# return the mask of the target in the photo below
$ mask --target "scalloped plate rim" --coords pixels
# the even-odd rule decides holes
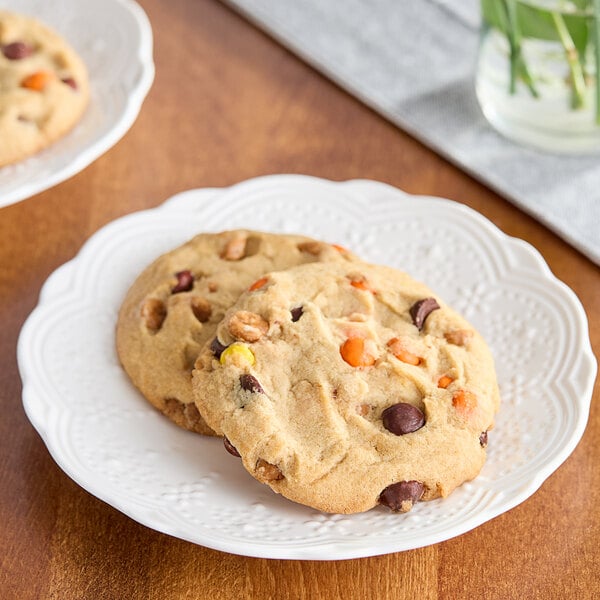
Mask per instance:
[[[39,303],[23,325],[17,346],[18,367],[23,381],[23,403],[26,414],[46,445],[54,461],[72,479],[93,495],[145,526],[169,535],[221,551],[261,558],[327,560],[347,559],[378,555],[422,547],[450,539],[463,534],[513,508],[534,494],[544,482],[571,454],[581,439],[587,423],[592,390],[597,370],[597,365],[587,333],[587,318],[579,299],[569,287],[555,277],[539,252],[527,242],[508,236],[478,212],[466,206],[444,198],[409,194],[388,184],[366,179],[361,179],[339,182],[301,175],[270,175],[243,181],[230,187],[189,189],[175,194],[156,207],[125,215],[103,226],[84,243],[76,256],[56,269],[42,286]],[[147,509],[136,504],[127,506],[128,498],[114,498],[113,495],[67,464],[51,445],[48,432],[36,413],[33,399],[36,395],[35,377],[28,372],[27,343],[36,314],[41,313],[45,302],[51,304],[57,300],[53,290],[73,275],[81,257],[100,235],[107,235],[113,226],[145,214],[155,214],[159,211],[190,212],[182,208],[180,200],[188,196],[217,194],[245,186],[266,183],[287,184],[308,182],[327,185],[352,187],[354,183],[387,190],[407,198],[419,198],[441,203],[480,221],[503,242],[514,245],[534,258],[540,274],[544,279],[558,285],[564,300],[577,307],[576,320],[582,334],[582,355],[588,364],[588,376],[581,396],[578,400],[579,418],[574,431],[560,453],[510,495],[462,521],[449,535],[447,531],[428,534],[416,541],[400,544],[389,541],[375,547],[373,541],[365,544],[360,539],[344,540],[339,539],[302,541],[302,545],[294,545],[287,541],[278,546],[268,541],[255,540],[251,542],[236,540],[232,542],[221,537],[205,534],[202,541],[161,520],[153,520]],[[334,551],[334,557],[323,556],[324,551]]]

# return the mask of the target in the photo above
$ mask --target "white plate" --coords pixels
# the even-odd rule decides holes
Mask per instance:
[[[118,142],[133,124],[154,78],[154,66],[152,56],[152,32],[150,24],[143,10],[132,0],[0,0],[0,8],[34,16],[49,25],[69,41],[85,62],[90,75],[91,95],[90,103],[82,119],[70,133],[43,151],[19,163],[0,168],[0,207],[17,202],[51,187],[78,173]]]
[[[517,505],[531,495],[569,455],[583,435],[597,366],[589,343],[585,313],[574,293],[554,277],[536,250],[524,242],[506,236],[483,217],[460,204],[428,197],[413,197],[384,184],[362,180],[338,183],[308,177],[283,175],[254,179],[227,189],[194,190],[177,195],[161,207],[123,217],[97,231],[74,259],[58,269],[44,285],[39,304],[24,326],[17,347],[25,410],[58,464],[85,489],[145,525],[180,538],[228,552],[260,557],[328,560],[369,556],[425,546],[461,534]],[[120,303],[137,273],[156,257],[201,232],[239,227],[307,234],[347,246],[369,260],[401,268],[429,285],[481,330],[495,354],[503,402],[494,431],[490,432],[488,460],[479,478],[462,486],[447,499],[418,504],[404,516],[378,507],[366,513],[349,516],[323,514],[283,499],[245,473],[240,463],[223,450],[222,441],[182,431],[153,409],[134,389],[120,367],[115,351],[114,327]]]

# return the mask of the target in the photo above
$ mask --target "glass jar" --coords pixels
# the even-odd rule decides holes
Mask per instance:
[[[564,153],[587,153],[600,150],[600,83],[597,75],[600,62],[600,45],[596,42],[600,37],[600,0],[481,0],[482,29],[476,76],[476,93],[483,112],[493,127],[510,139],[548,151]]]

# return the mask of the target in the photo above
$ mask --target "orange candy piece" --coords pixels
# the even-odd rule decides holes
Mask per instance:
[[[30,90],[39,92],[43,91],[50,82],[54,77],[52,73],[47,71],[38,71],[25,77],[21,82],[21,86]]]
[[[354,288],[359,289],[364,291],[368,291],[374,294],[376,293],[374,289],[370,286],[368,281],[363,277],[355,277],[357,278],[350,279],[350,283]]]
[[[340,350],[341,355],[345,362],[354,367],[361,367],[372,366],[375,362],[376,358],[365,349],[365,340],[360,337],[353,337],[348,339],[341,345]]]
[[[446,389],[454,380],[454,379],[446,375],[443,375],[438,381],[438,388]]]
[[[354,287],[365,291],[370,291],[369,288],[364,280],[353,280],[349,283]]]
[[[248,289],[248,291],[255,291],[265,286],[268,281],[268,277],[263,277],[254,282]]]
[[[402,345],[401,341],[397,338],[392,338],[387,344],[394,356],[399,360],[408,364],[416,366],[420,364],[423,360],[423,359],[405,349]]]
[[[457,411],[465,415],[469,415],[474,412],[478,404],[477,398],[475,394],[466,390],[461,389],[454,394],[452,400],[453,405]]]

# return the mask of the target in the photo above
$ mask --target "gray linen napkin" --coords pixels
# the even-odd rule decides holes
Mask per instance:
[[[225,0],[295,53],[368,105],[546,225],[596,263],[600,265],[600,154],[589,156],[554,156],[514,144],[492,130],[482,115],[475,97],[473,79],[479,35],[479,0]]]

